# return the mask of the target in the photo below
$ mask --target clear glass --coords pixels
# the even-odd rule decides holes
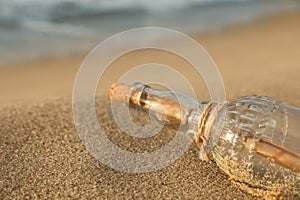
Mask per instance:
[[[288,134],[286,138],[285,139],[285,146],[290,149],[296,152],[300,153],[300,132],[299,134],[300,128],[300,109],[289,105],[285,105],[285,108],[287,112],[288,123],[287,132]]]
[[[154,115],[157,119],[157,120],[172,126],[178,127],[180,125],[183,129],[183,127],[187,128],[188,124],[188,118],[189,114],[193,108],[198,107],[198,102],[191,98],[183,94],[176,92],[164,90],[160,91],[151,89],[150,87],[146,87],[141,95],[140,99],[140,103],[141,107],[147,111],[151,110]]]
[[[250,96],[240,98],[226,105],[221,111],[213,127],[212,131],[216,131],[222,122],[221,133],[211,154],[217,165],[233,179],[240,183],[253,188],[271,191],[276,194],[279,193],[291,197],[300,195],[300,160],[299,147],[300,137],[299,130],[300,114],[299,109],[289,106],[281,102],[277,102],[268,97],[263,97]]]
[[[269,97],[249,96],[241,97],[229,103],[224,104],[212,103],[198,103],[192,98],[178,92],[153,90],[149,87],[142,84],[134,84],[133,86],[115,85],[112,88],[111,94],[123,94],[119,95],[111,96],[112,100],[117,101],[125,101],[130,105],[139,107],[146,111],[151,111],[155,114],[155,119],[172,127],[177,127],[182,124],[199,148],[200,152],[200,158],[203,160],[210,158],[216,162],[218,166],[234,180],[245,188],[270,192],[270,194],[279,195],[291,198],[300,198],[300,109],[288,105],[282,102],[275,101]],[[126,94],[121,91],[127,91]],[[258,195],[255,191],[254,194]]]

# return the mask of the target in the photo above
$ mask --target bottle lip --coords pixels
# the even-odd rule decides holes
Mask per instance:
[[[141,99],[145,93],[144,93],[144,89],[148,88],[152,88],[150,86],[137,82],[133,84],[132,84],[129,90],[126,95],[126,102],[127,104],[131,104],[141,106],[144,106],[142,105],[141,104]]]

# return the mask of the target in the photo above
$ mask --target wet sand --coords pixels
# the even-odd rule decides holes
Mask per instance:
[[[74,127],[71,106],[71,99],[72,89],[76,73],[84,57],[80,55],[65,58],[34,61],[0,68],[0,132],[1,136],[0,149],[1,153],[0,162],[0,199],[49,198],[100,198],[145,198],[230,199],[256,199],[252,195],[242,190],[230,181],[228,177],[212,162],[202,162],[198,159],[196,147],[192,147],[179,159],[173,164],[161,170],[145,174],[129,174],[116,171],[100,163],[90,155],[81,142]],[[218,66],[223,77],[229,101],[240,96],[253,94],[270,96],[296,106],[300,106],[299,73],[300,53],[300,12],[269,17],[249,24],[231,28],[211,34],[206,34],[195,37],[208,51]],[[151,60],[151,56],[159,54],[149,51],[129,55],[114,62],[112,72],[117,71],[118,66],[128,66]],[[126,149],[140,151],[144,151],[145,145],[154,146],[163,140],[167,141],[171,134],[166,134],[171,130],[165,129],[160,137],[156,137],[146,142],[134,142],[135,147],[128,146],[129,136],[118,142]],[[99,122],[105,122],[112,139],[119,136],[120,132],[114,124],[107,106],[107,99],[99,98],[98,103],[99,109],[103,108],[105,114],[99,116]],[[157,58],[163,62],[182,70],[188,64],[169,55],[165,55]],[[99,90],[104,92],[119,74],[115,74],[105,78]],[[185,71],[193,83],[197,83],[192,71]],[[122,74],[122,69],[117,72]]]

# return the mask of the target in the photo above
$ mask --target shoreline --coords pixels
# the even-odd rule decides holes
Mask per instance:
[[[226,3],[212,0],[210,2],[199,0],[195,2],[185,2],[181,0],[183,4],[176,6],[177,8],[171,8],[166,4],[162,5],[161,9],[154,8],[149,4],[144,5],[146,10],[134,9],[142,5],[131,5],[133,9],[123,8],[124,9],[118,10],[107,8],[106,9],[87,3],[86,8],[93,8],[92,10],[84,9],[81,1],[75,2],[68,12],[75,9],[75,13],[69,17],[61,16],[61,10],[54,7],[64,6],[62,2],[55,2],[49,3],[41,2],[34,4],[30,7],[17,6],[17,2],[7,2],[7,9],[21,9],[21,12],[28,12],[28,16],[10,13],[0,21],[5,26],[0,29],[1,33],[0,48],[0,64],[8,62],[26,61],[42,58],[68,57],[74,54],[88,51],[95,46],[98,42],[107,38],[116,33],[130,29],[143,26],[165,27],[180,31],[190,35],[200,35],[220,30],[227,27],[232,27],[253,21],[276,14],[294,11],[300,8],[300,3],[296,0],[287,0],[283,2],[280,0],[245,1],[231,2]],[[42,19],[36,18],[41,14],[43,15]],[[13,20],[8,16],[12,14]],[[44,13],[39,13],[44,9]]]
[[[236,27],[228,28],[224,30],[210,34],[206,34],[194,37],[208,52],[217,65],[222,75],[229,99],[239,96],[255,93],[259,95],[269,95],[282,100],[295,98],[300,100],[300,91],[294,91],[300,83],[296,72],[300,61],[299,53],[300,49],[296,41],[300,41],[300,29],[297,25],[300,18],[300,12],[292,12],[265,18],[254,22]],[[80,65],[86,55],[77,55],[68,57],[53,59],[46,59],[16,64],[0,68],[0,89],[2,96],[0,102],[27,101],[36,100],[53,96],[71,96],[73,84]],[[166,58],[166,63],[172,66],[172,64],[177,65],[170,58]],[[286,87],[279,92],[273,95],[273,88],[281,88]],[[147,62],[142,53],[139,59],[139,63]],[[133,66],[134,63],[125,59],[123,63]],[[234,86],[240,83],[247,78],[247,83],[242,83],[242,87],[238,87]],[[300,105],[299,101],[295,100],[290,102],[291,104]],[[182,66],[176,66],[179,68],[184,68],[186,64],[182,63]],[[232,77],[233,72],[237,76]],[[275,82],[275,77],[279,78]],[[233,94],[238,91],[238,95]]]

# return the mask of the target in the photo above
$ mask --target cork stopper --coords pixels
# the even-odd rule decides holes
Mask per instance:
[[[121,102],[126,102],[127,100],[127,96],[129,92],[131,87],[122,83],[116,83],[118,82],[114,83],[113,83],[110,89],[110,93],[109,94],[110,98],[112,101]]]

